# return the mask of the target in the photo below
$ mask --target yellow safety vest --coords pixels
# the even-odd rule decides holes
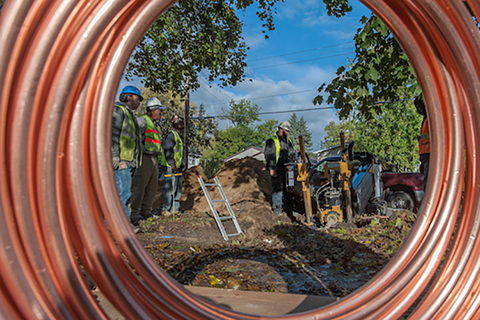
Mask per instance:
[[[274,140],[276,151],[276,163],[278,163],[278,161],[280,154],[280,143],[278,135],[275,135],[270,139]],[[295,153],[295,147],[292,140],[289,137],[288,140],[291,144],[294,151]],[[266,160],[265,162],[267,162]]]
[[[129,162],[133,161],[135,152],[136,144],[136,138],[135,125],[134,120],[130,113],[125,106],[121,105],[114,105],[122,109],[125,115],[122,125],[122,129],[121,129],[119,142],[120,146],[120,160]]]
[[[183,157],[183,143],[178,132],[174,130],[169,131],[174,134],[175,141],[174,150],[174,161],[177,168],[179,168],[181,165]],[[170,167],[170,165],[166,160],[166,158],[164,152],[163,152],[160,158],[160,163],[162,166],[166,166]]]

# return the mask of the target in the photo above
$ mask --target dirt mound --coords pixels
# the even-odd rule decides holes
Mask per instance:
[[[200,175],[204,181],[207,181],[207,178],[201,166],[195,166],[190,168],[189,168],[183,172],[182,187],[182,195],[180,201],[181,206],[180,209],[182,211],[194,210],[199,211],[194,208],[196,198],[203,194],[198,179]]]
[[[202,176],[205,181],[207,178],[201,166],[194,166],[184,171],[182,175],[182,183],[181,210],[192,210],[193,204],[193,200],[194,196],[198,193],[200,186],[198,180],[198,176]],[[154,201],[153,206],[154,210],[159,208],[162,203],[162,199],[161,198],[163,190],[164,181],[159,181],[157,194]]]
[[[271,198],[270,175],[266,170],[263,162],[250,158],[232,160],[224,164],[216,176],[221,185],[227,199],[239,223],[244,235],[230,238],[232,241],[240,239],[252,239],[263,234],[265,229],[270,229],[281,221],[286,223],[291,220],[286,217],[277,217],[271,210]],[[163,230],[170,236],[185,239],[197,239],[197,243],[201,243],[205,245],[217,243],[223,243],[223,239],[217,226],[205,195],[198,180],[200,175],[206,184],[215,184],[214,178],[208,180],[201,166],[195,166],[184,171],[182,182],[182,195],[180,201],[180,208],[181,214],[177,214],[173,219],[162,219]],[[217,186],[206,186],[212,200],[222,200],[222,196]],[[214,206],[219,216],[230,215],[224,202],[215,202]],[[232,220],[225,220],[223,225],[229,235],[237,232]],[[163,182],[159,182],[159,190],[154,205],[156,209],[161,203],[161,192],[163,188]],[[177,220],[185,221],[184,225],[178,224]],[[187,241],[191,243],[196,241]]]
[[[279,220],[284,220],[289,218],[283,217],[279,219],[271,210],[271,196],[270,175],[266,170],[263,162],[252,158],[246,158],[242,159],[236,159],[226,162],[216,175],[221,185],[227,199],[246,237],[250,239],[255,237],[262,233],[263,229],[272,227],[277,224]],[[202,168],[198,166],[186,170],[184,174],[181,203],[180,211],[193,211],[199,213],[205,213],[210,216],[212,216],[210,207],[198,181],[198,176],[201,175],[206,184],[215,184],[215,177],[207,181]],[[212,200],[222,200],[222,196],[218,187],[212,186],[206,186]],[[215,208],[220,216],[229,215],[226,205],[221,202],[216,202]],[[228,233],[235,233],[235,229],[231,221],[223,222]]]
[[[217,178],[221,185],[228,200],[231,205],[244,201],[254,202],[260,205],[269,205],[271,198],[270,177],[262,161],[251,158],[246,158],[242,159],[235,159],[225,163],[217,174]],[[187,187],[187,182],[183,186],[181,202],[181,210],[191,210],[203,212],[210,211],[209,205],[197,179],[198,174],[195,174],[195,181],[190,181]],[[213,186],[208,186],[207,189],[212,200],[221,200],[222,198],[218,188]],[[202,176],[206,184],[215,184],[214,178],[207,181],[204,173]],[[186,170],[184,176],[184,181],[191,171],[199,166]],[[222,210],[219,204],[217,210]],[[201,168],[195,169],[197,173]]]

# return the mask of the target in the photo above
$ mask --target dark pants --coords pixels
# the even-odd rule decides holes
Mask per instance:
[[[158,188],[158,156],[154,155],[143,154],[142,165],[135,170],[132,181],[132,193],[130,201],[132,219],[144,218],[145,219],[152,216],[152,207]]]
[[[424,175],[423,186],[424,192],[425,190],[428,177],[429,167],[429,153],[425,153],[427,154],[421,154],[420,157],[420,161],[421,163],[420,168],[420,172]]]
[[[279,210],[287,213],[288,215],[292,214],[293,210],[293,201],[291,192],[287,189],[286,182],[286,174],[284,170],[277,170],[277,177],[271,177],[272,201],[272,208],[277,214]]]

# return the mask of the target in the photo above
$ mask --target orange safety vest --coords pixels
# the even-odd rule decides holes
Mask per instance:
[[[423,154],[430,153],[430,139],[429,130],[428,119],[425,119],[425,120],[422,125],[421,132],[420,130],[419,145],[419,155]]]

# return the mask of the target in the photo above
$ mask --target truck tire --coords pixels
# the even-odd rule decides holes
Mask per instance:
[[[389,208],[398,209],[408,210],[413,211],[414,207],[414,201],[412,197],[406,192],[402,191],[394,191],[388,196],[387,201],[387,205]]]

